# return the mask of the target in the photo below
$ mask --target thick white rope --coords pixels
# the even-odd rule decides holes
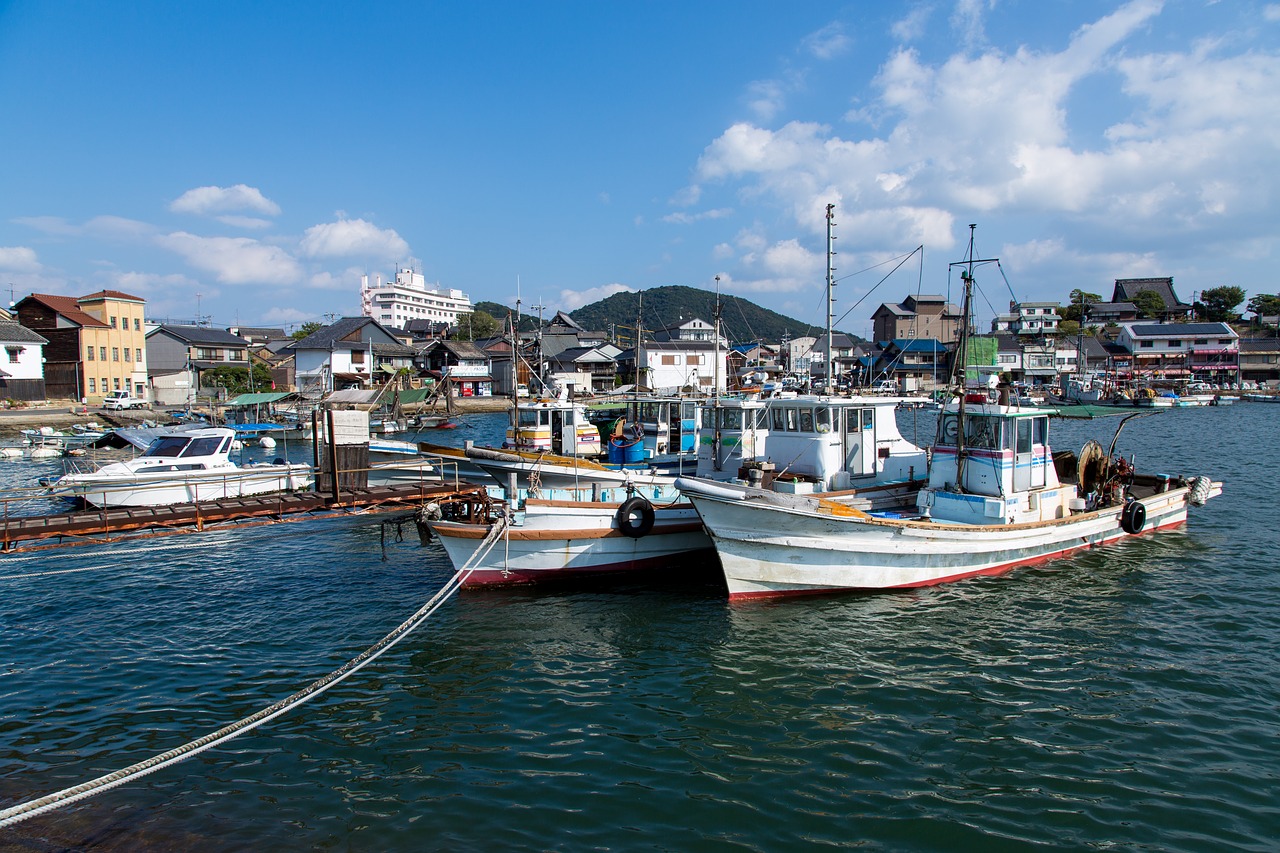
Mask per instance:
[[[174,749],[98,778],[0,811],[0,828],[11,826],[27,819],[103,792],[184,760],[247,732],[322,694],[375,660],[423,623],[458,589],[501,537],[507,525],[506,515],[499,515],[475,553],[425,605],[380,641],[352,660],[298,692],[250,716]]]

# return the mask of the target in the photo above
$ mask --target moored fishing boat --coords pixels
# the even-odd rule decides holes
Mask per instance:
[[[1092,442],[1078,459],[1053,455],[1048,442],[1049,411],[1010,405],[1006,396],[997,402],[962,392],[943,412],[926,483],[912,502],[881,511],[827,496],[777,495],[761,490],[681,478],[676,484],[692,500],[715,543],[731,600],[847,590],[873,590],[925,586],[981,575],[999,573],[1133,535],[1183,525],[1190,505],[1200,505],[1221,491],[1221,485],[1204,477],[1186,478],[1137,474],[1128,462]],[[964,274],[966,319],[970,314],[974,262],[972,234]],[[956,383],[963,389],[967,331],[961,332]]]

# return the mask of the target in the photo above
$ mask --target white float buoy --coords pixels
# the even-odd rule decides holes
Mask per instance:
[[[264,436],[260,438],[259,443],[260,447],[268,449],[276,447],[276,442],[271,436]]]
[[[4,447],[0,449],[0,457],[7,459],[19,459],[23,457],[23,451],[21,448],[13,447]]]
[[[32,449],[30,453],[30,458],[35,459],[39,459],[57,457],[61,455],[61,451],[51,447],[43,446],[39,446]]]

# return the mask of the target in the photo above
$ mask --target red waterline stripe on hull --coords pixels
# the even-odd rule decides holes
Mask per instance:
[[[981,576],[999,576],[1019,568],[1041,564],[1068,556],[1075,553],[1112,544],[1129,535],[1123,533],[1119,536],[1094,543],[1088,543],[1028,559],[921,582],[884,587],[830,587],[736,593],[730,592],[729,597],[730,602],[741,602],[813,595],[825,595],[850,592],[870,593],[929,587]],[[1161,526],[1148,528],[1136,535],[1143,536],[1160,531],[1172,529],[1186,525],[1186,520],[1181,520]]]
[[[587,567],[534,570],[476,570],[462,584],[462,589],[473,589],[568,581],[610,575],[669,569],[690,559],[713,553],[711,548],[677,554]]]

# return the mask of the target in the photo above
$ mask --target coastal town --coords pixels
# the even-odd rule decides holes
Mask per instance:
[[[247,393],[308,402],[375,403],[389,386],[398,389],[405,404],[443,394],[462,404],[537,393],[554,384],[579,396],[610,393],[620,386],[637,386],[664,393],[712,393],[773,386],[803,389],[873,390],[899,394],[930,394],[949,380],[962,325],[960,308],[940,295],[908,295],[898,303],[881,303],[871,314],[871,342],[844,333],[799,335],[780,341],[735,341],[717,333],[713,318],[694,317],[628,340],[604,330],[585,329],[563,310],[514,340],[509,328],[483,338],[471,335],[473,306],[462,291],[428,287],[422,274],[405,267],[389,279],[366,275],[359,286],[363,314],[304,325],[299,331],[154,320],[143,298],[110,289],[79,297],[34,293],[17,300],[0,328],[6,359],[0,379],[0,398],[6,408],[69,404],[84,407],[189,409],[224,405]],[[1059,396],[1082,377],[1111,395],[1143,388],[1265,390],[1280,386],[1280,339],[1276,335],[1275,296],[1252,300],[1253,316],[1234,314],[1240,305],[1215,306],[1215,321],[1206,302],[1182,302],[1168,277],[1115,280],[1110,298],[1075,290],[1065,302],[1011,302],[984,333],[970,327],[968,362],[1033,392],[1044,389]],[[512,320],[485,316],[485,328]]]

